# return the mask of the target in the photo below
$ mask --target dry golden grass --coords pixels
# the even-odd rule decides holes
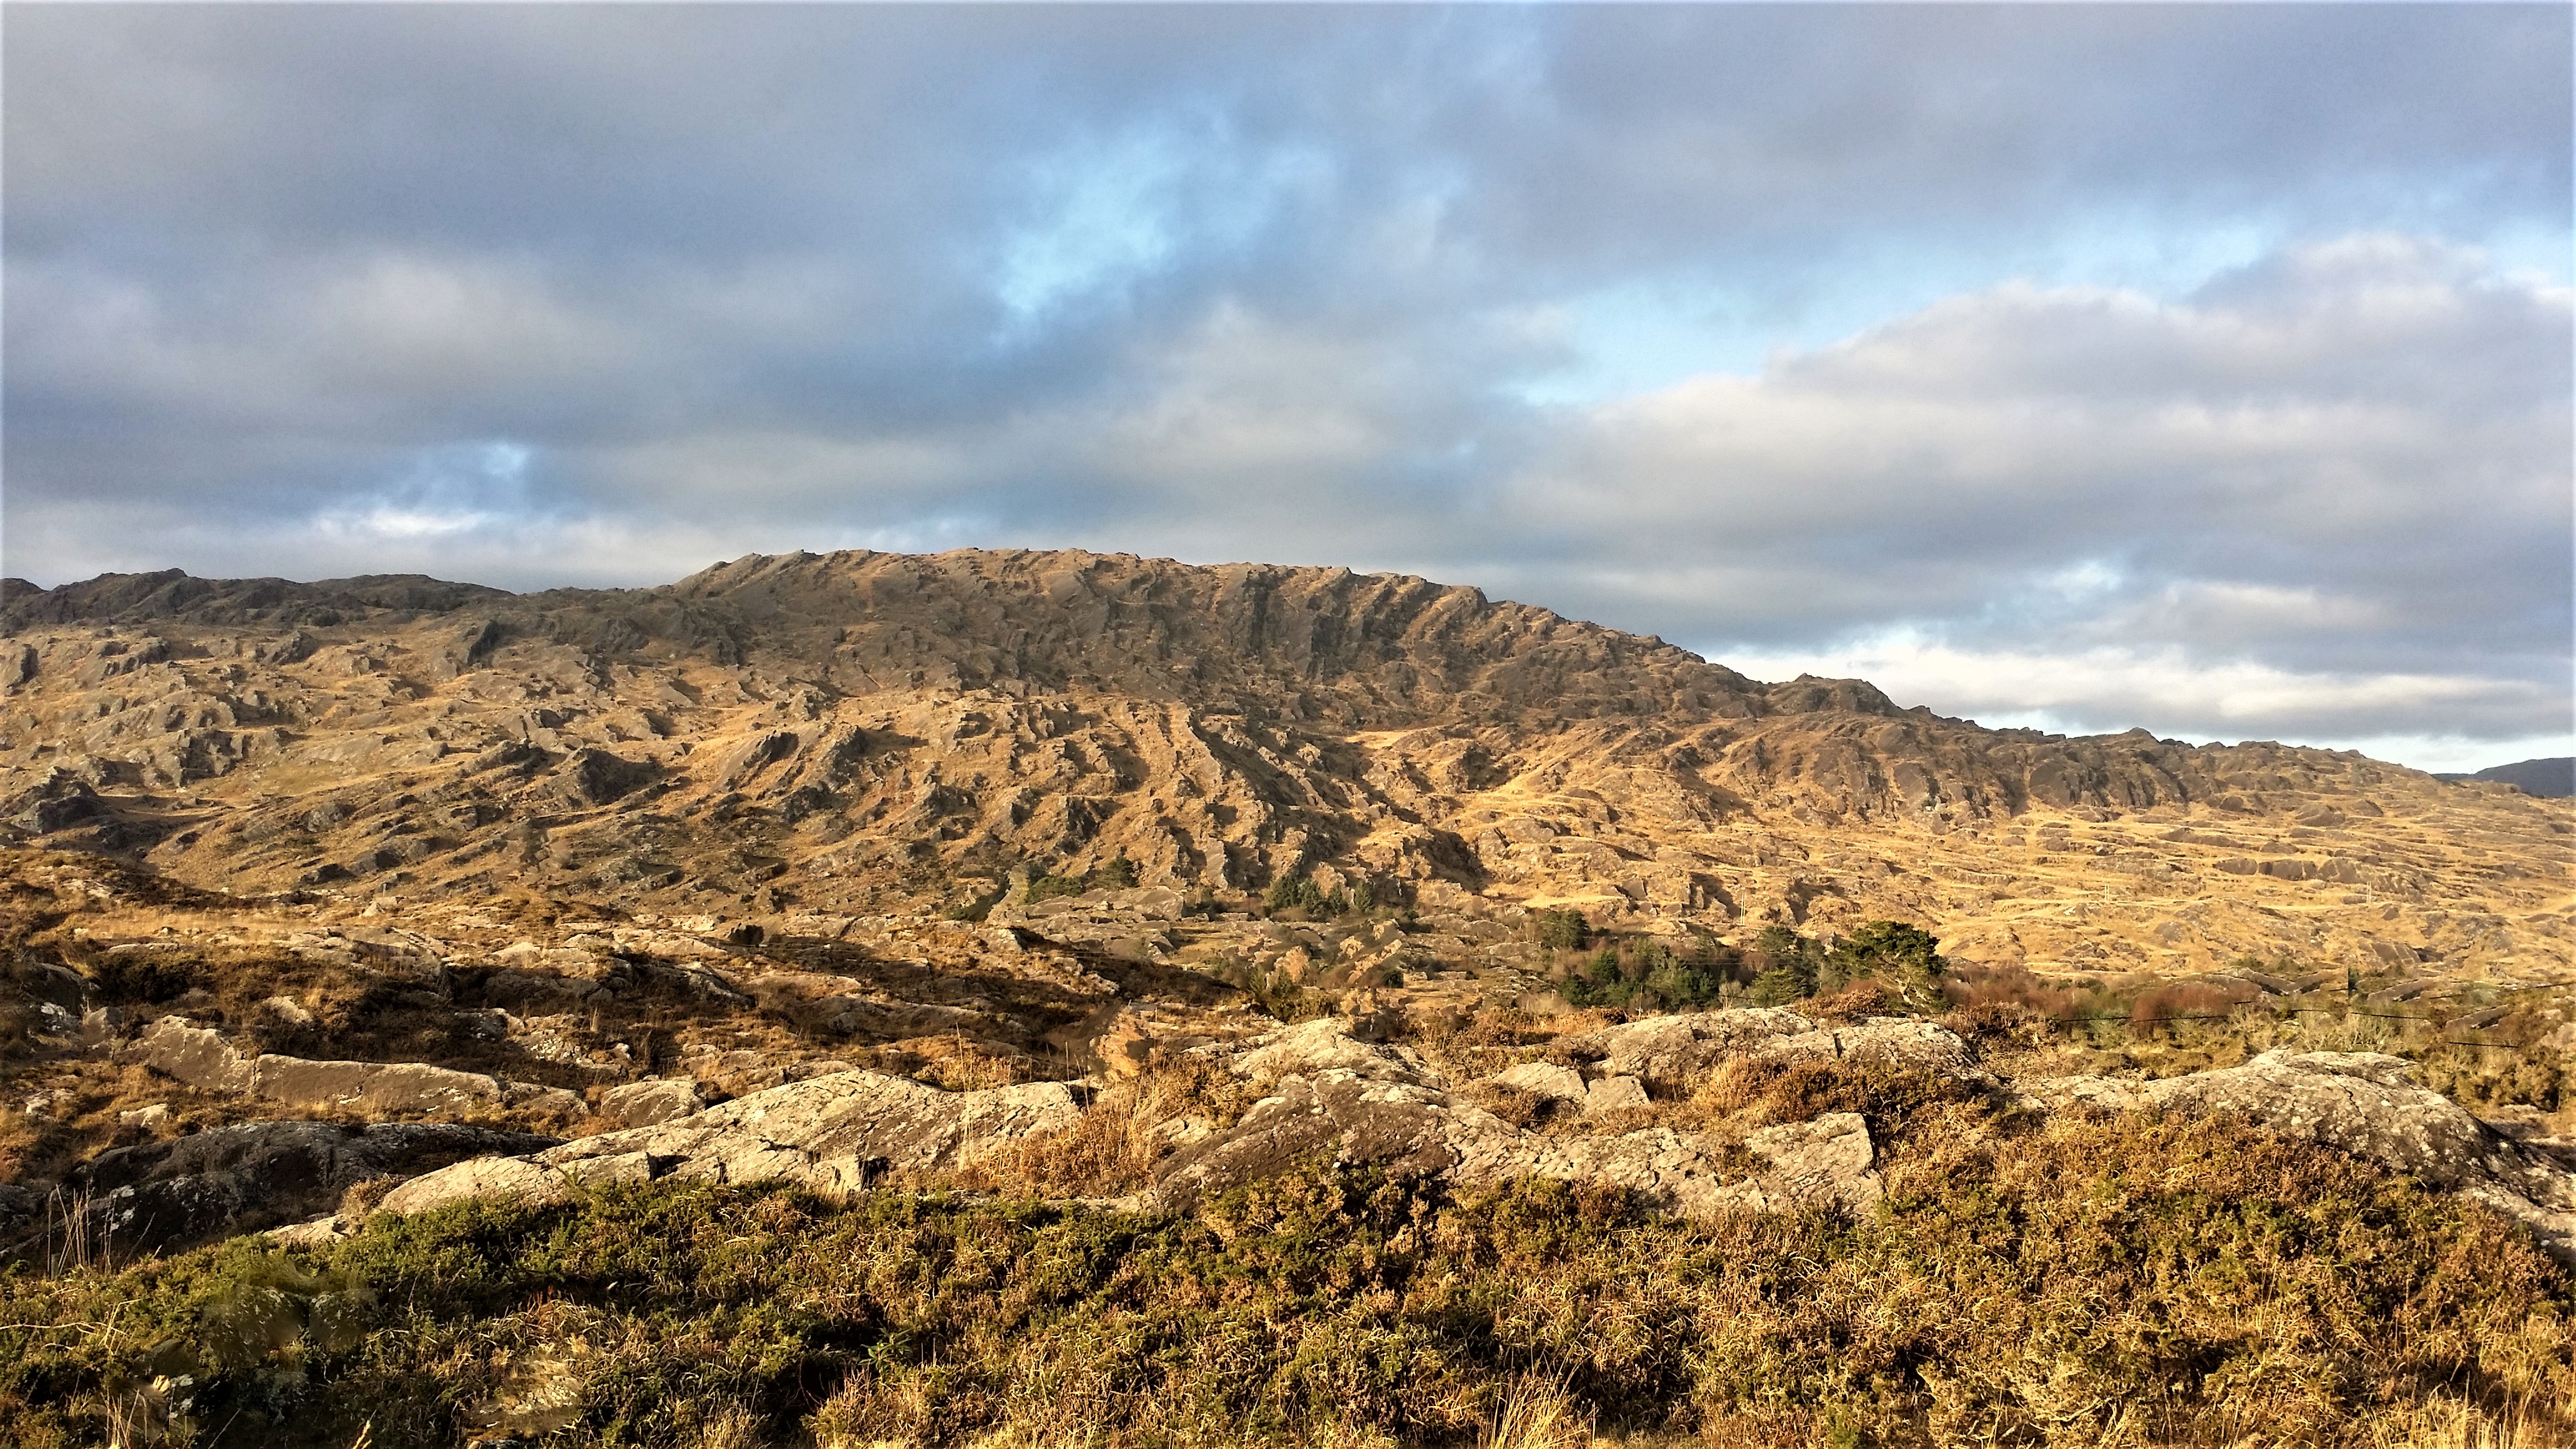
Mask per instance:
[[[1522,1374],[1505,1394],[1490,1426],[1478,1438],[1479,1449],[1590,1449],[1594,1442],[1593,1417],[1573,1401],[1565,1375],[1531,1371]]]
[[[2492,1412],[2456,1399],[2435,1398],[2422,1403],[2396,1406],[2373,1429],[2372,1449],[2563,1449],[2575,1440],[2525,1409]],[[2561,1425],[2576,1417],[2563,1408],[2555,1417]]]
[[[955,1176],[956,1184],[967,1189],[1037,1197],[1111,1197],[1145,1187],[1156,1164],[1181,1143],[1165,1124],[1177,1123],[1211,1131],[1233,1124],[1256,1095],[1221,1068],[1196,1057],[1159,1062],[1097,1090],[1070,1129],[1021,1139]]]

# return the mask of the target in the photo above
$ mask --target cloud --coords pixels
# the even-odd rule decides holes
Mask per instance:
[[[2440,654],[2471,617],[2506,630],[2487,645],[2563,649],[2565,622],[2541,617],[2567,598],[2570,294],[2561,286],[2494,275],[2471,253],[2407,239],[2366,237],[2292,250],[2186,298],[2015,284],[1955,297],[1824,350],[1780,356],[1757,377],[1713,376],[1594,409],[1511,488],[1514,515],[1637,571],[1681,579],[1702,604],[1692,632],[1747,640],[1838,618],[1854,630],[1896,615],[2019,631],[2077,620],[2181,643],[2210,624],[2289,648],[2354,636]],[[2080,589],[2065,570],[2091,565]]]
[[[2037,725],[2099,734],[2143,725],[2169,737],[2243,739],[2301,735],[2333,739],[2384,735],[2449,740],[2456,750],[2477,742],[2557,740],[2570,725],[2566,695],[2544,681],[2463,673],[2417,674],[2296,671],[2248,658],[2204,658],[2180,647],[2142,648],[2111,645],[2056,650],[1958,646],[1925,630],[1907,628],[1862,637],[1829,651],[1738,651],[1727,662],[1763,678],[1801,674],[1867,678],[1903,701],[1939,700],[1941,711],[1995,725]]]
[[[412,569],[510,585],[656,582],[750,549],[1027,543],[1411,569],[1747,658],[1822,658],[1901,638],[1887,665],[1943,709],[2024,688],[2070,719],[2322,738],[2537,729],[2527,690],[2563,697],[2568,649],[2568,296],[2562,254],[2570,196],[2563,8],[2278,7],[1057,8],[41,7],[13,17],[6,58],[5,566],[52,582],[109,567],[295,575]],[[2040,686],[2089,679],[2091,706]]]

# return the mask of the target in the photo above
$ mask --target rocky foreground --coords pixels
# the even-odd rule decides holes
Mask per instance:
[[[1166,888],[1104,889],[994,907],[981,922],[932,917],[791,917],[782,931],[721,918],[595,917],[525,897],[418,907],[208,894],[81,857],[21,853],[1,861],[19,1036],[9,1049],[12,1108],[0,1208],[21,1251],[44,1239],[71,1199],[87,1204],[95,1238],[128,1255],[298,1224],[309,1235],[474,1193],[548,1201],[586,1184],[780,1179],[831,1191],[980,1184],[996,1157],[1117,1119],[1124,1167],[1094,1181],[1062,1173],[1020,1186],[1162,1213],[1316,1161],[1384,1166],[1402,1176],[1467,1187],[1531,1176],[1614,1189],[1681,1215],[1829,1204],[1866,1209],[1876,1147],[1850,1111],[1774,1120],[1710,1107],[1738,1076],[1818,1063],[1899,1073],[2026,1113],[2208,1110],[2236,1113],[2499,1207],[2560,1252],[2570,1243],[2558,1046],[2489,1044],[2464,1025],[2387,1018],[2347,990],[2251,998],[2212,1017],[2063,1019],[1958,979],[1916,996],[1892,978],[1780,1007],[1750,1007],[1760,955],[1647,958],[1658,937],[1598,935],[1578,949],[1541,943],[1546,914],[1183,916]],[[1571,1009],[1584,971],[1650,959],[1724,1009],[1659,1004],[1641,982],[1627,1010]]]
[[[1108,1205],[1164,1215],[1319,1162],[1454,1188],[1494,1187],[1533,1177],[1618,1193],[1646,1208],[1689,1218],[1824,1207],[1865,1213],[1884,1195],[1866,1117],[1846,1110],[1760,1125],[1767,1112],[1687,1130],[1640,1124],[1704,1101],[1729,1066],[1789,1074],[1815,1065],[1864,1074],[1920,1073],[1967,1096],[1996,1093],[2016,1111],[2090,1113],[2228,1114],[2489,1206],[2526,1227],[2557,1257],[2576,1265],[2576,1145],[2481,1120],[2416,1080],[2409,1062],[2384,1054],[2271,1050],[2240,1066],[2144,1084],[2088,1075],[2004,1082],[1978,1067],[1968,1042],[1929,1022],[1876,1018],[1838,1027],[1787,1009],[1751,1009],[1655,1018],[1558,1039],[1545,1057],[1470,1081],[1455,1081],[1369,1022],[1327,1018],[1196,1053],[1209,1066],[1245,1084],[1255,1099],[1231,1124],[1209,1121],[1204,1101],[1176,1101],[1174,1116],[1128,1124],[1174,1145],[1145,1187]],[[715,1108],[511,1156],[480,1157],[400,1182],[371,1211],[417,1213],[469,1198],[559,1203],[590,1187],[659,1181],[786,1182],[835,1193],[884,1182],[966,1178],[1017,1149],[1079,1132],[1088,1094],[1055,1082],[951,1093],[860,1070],[772,1089]],[[362,1215],[325,1217],[278,1232],[280,1239],[308,1245],[362,1226]],[[1523,1119],[1544,1116],[1560,1126],[1515,1125],[1480,1099]],[[1122,1098],[1109,1109],[1132,1119],[1136,1104]]]
[[[695,1036],[752,1036],[764,992],[748,949],[687,967],[697,1025],[577,1091],[496,1072],[262,1052],[208,1000],[149,1015],[92,1006],[53,1050],[154,1104],[114,1111],[121,1141],[71,1168],[74,1210],[43,1225],[49,1273],[0,1279],[0,1418],[29,1446],[79,1443],[121,1423],[131,1442],[489,1444],[601,1438],[689,1446],[1059,1442],[1067,1435],[1170,1442],[1475,1442],[1532,1415],[1593,1423],[1639,1442],[2073,1443],[2427,1445],[2504,1432],[2544,1444],[2576,1400],[2576,1147],[2528,1104],[2473,1109],[2428,1084],[2428,1054],[2311,1048],[2296,1020],[2167,1025],[2200,1045],[2089,1051],[2031,1012],[1905,1013],[1874,983],[1796,1005],[1666,1013],[1416,1015],[1370,991],[1290,1025],[1215,987],[1187,1033],[1148,1039],[1062,1078],[976,1084],[894,1042],[752,1062]],[[1075,950],[1029,944],[1023,981],[1123,992]],[[632,1011],[656,976],[610,970],[589,992]],[[491,974],[537,975],[569,962],[537,948]]]

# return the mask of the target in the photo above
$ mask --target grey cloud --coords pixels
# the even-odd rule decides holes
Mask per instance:
[[[2301,675],[2477,669],[2528,682],[2565,657],[2564,472],[2565,310],[2447,243],[2565,226],[2569,203],[2564,7],[39,7],[12,14],[6,62],[6,567],[50,579],[116,566],[308,575],[407,567],[507,584],[653,581],[747,549],[1032,542],[1418,569],[1712,647],[1817,646],[1906,620],[1967,646],[2231,650]],[[1974,278],[1950,300],[1763,372],[1582,410],[1531,403],[1529,385],[1585,363],[1563,316],[1603,288],[1713,289],[1767,327],[1894,274]],[[2129,235],[2299,242],[2187,299],[2096,286],[1996,285]],[[526,450],[506,482],[472,464],[490,448]],[[2473,508],[2428,509],[2425,479]]]
[[[1709,379],[1602,409],[1519,483],[1518,514],[1532,528],[1549,519],[1579,558],[1620,558],[1620,573],[1589,575],[1594,613],[1663,619],[1716,651],[1879,635],[1896,619],[1939,649],[1991,654],[2027,697],[2033,682],[2011,659],[2041,653],[2100,677],[2104,650],[2137,660],[2137,682],[2077,712],[2101,721],[2129,708],[2207,733],[2228,723],[2185,679],[2248,669],[2298,675],[2243,684],[2273,700],[2266,726],[2348,731],[2364,713],[2425,733],[2441,717],[2461,731],[2530,735],[2567,724],[2571,512],[2570,295],[2564,288],[2497,277],[2457,251],[2370,236],[2290,253],[2185,300],[2016,287],[1956,298],[1830,349],[1782,360],[1759,379]],[[1960,669],[1947,707],[1993,709]],[[2170,686],[2161,706],[2138,695],[2152,677]],[[1627,578],[1659,586],[1628,598]]]

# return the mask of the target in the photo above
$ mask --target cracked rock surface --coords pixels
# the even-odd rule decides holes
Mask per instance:
[[[416,1176],[458,1161],[498,1153],[526,1153],[552,1147],[556,1139],[458,1124],[394,1123],[347,1126],[310,1120],[239,1124],[106,1152],[77,1169],[71,1187],[99,1195],[103,1205],[99,1226],[118,1254],[184,1246],[311,1216],[334,1207],[350,1186],[373,1179]]]
[[[1879,1196],[1874,1146],[1861,1116],[1846,1112],[1754,1133],[1741,1144],[1758,1166],[1748,1173],[1722,1137],[1658,1126],[1614,1135],[1552,1136],[1524,1130],[1454,1094],[1450,1083],[1409,1049],[1366,1040],[1367,1024],[1326,1019],[1281,1031],[1232,1056],[1227,1065],[1239,1076],[1270,1084],[1270,1091],[1235,1124],[1177,1152],[1136,1205],[1162,1211],[1185,1209],[1204,1197],[1317,1160],[1377,1166],[1391,1175],[1481,1187],[1530,1176],[1626,1190],[1667,1211],[1703,1217],[1734,1210],[1840,1203],[1862,1208]],[[1603,1034],[1618,1039],[1608,1050],[1612,1065],[1638,1070],[1654,1059],[1629,1047],[1649,1040],[1707,1048],[1709,1065],[1735,1049],[1811,1032],[1814,1024],[1791,1012],[1736,1012],[1661,1019]],[[1538,1095],[1590,1104],[1598,1093],[1612,1106],[1645,1105],[1646,1089],[1626,1072],[1589,1083],[1572,1067],[1529,1062],[1490,1079]]]
[[[1080,1110],[1073,1091],[1063,1083],[1035,1083],[970,1092],[949,1092],[868,1070],[820,1077],[759,1092],[671,1122],[585,1137],[523,1158],[464,1162],[406,1183],[382,1200],[382,1211],[417,1212],[466,1196],[504,1196],[535,1201],[559,1200],[577,1183],[681,1178],[733,1183],[780,1179],[825,1189],[857,1189],[890,1171],[925,1172],[961,1167],[1010,1142],[1072,1125]]]
[[[2024,1101],[2046,1109],[2152,1110],[2235,1113],[2282,1135],[2329,1146],[2440,1189],[2474,1198],[2525,1224],[2562,1260],[2576,1260],[2576,1156],[2557,1144],[2520,1141],[2418,1082],[2413,1064],[2388,1054],[2271,1051],[2238,1066],[2149,1083],[2096,1077],[2044,1079],[2020,1083]]]
[[[528,1106],[577,1111],[581,1100],[572,1092],[427,1064],[310,1060],[276,1054],[245,1055],[221,1034],[175,1015],[159,1018],[125,1054],[127,1059],[150,1067],[191,1086],[245,1093],[310,1110],[455,1111],[481,1106]]]

